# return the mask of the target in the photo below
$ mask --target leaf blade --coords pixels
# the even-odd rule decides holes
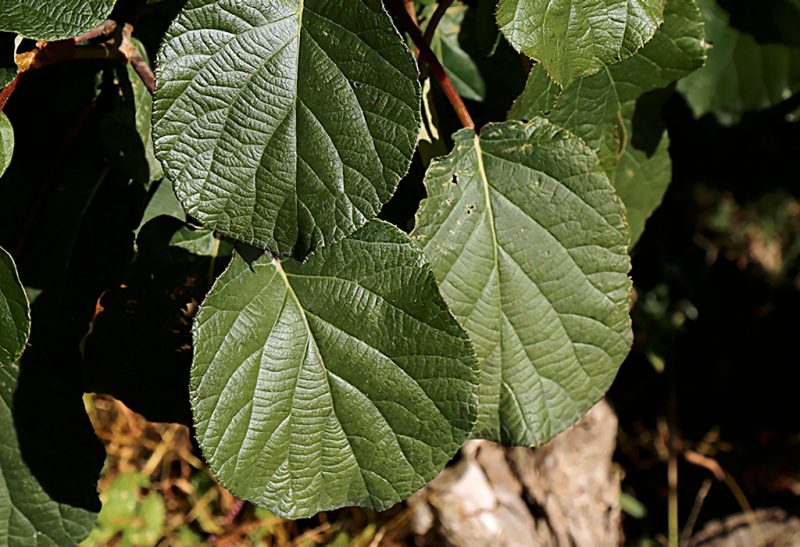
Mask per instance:
[[[663,20],[664,0],[609,0],[593,3],[577,0],[500,0],[496,13],[498,23],[503,33],[515,49],[539,61],[547,70],[550,76],[562,87],[570,85],[576,78],[596,73],[604,66],[618,62],[630,56],[647,43]]]
[[[187,212],[207,225],[235,239],[267,249],[277,255],[302,257],[317,246],[344,238],[377,214],[409,167],[420,126],[420,90],[413,58],[378,0],[362,2],[281,0],[264,10],[260,1],[192,0],[173,25],[160,55],[154,115],[155,151]]]
[[[99,25],[111,12],[116,0],[60,0],[41,3],[27,0],[5,0],[0,11],[0,30],[17,33],[34,40],[55,41],[75,37]]]
[[[739,30],[731,24],[729,14],[714,0],[698,0],[706,23],[708,40],[712,45],[706,66],[680,81],[677,88],[687,101],[696,119],[708,113],[713,113],[719,121],[727,125],[735,123],[744,112],[765,109],[782,102],[800,90],[800,47],[778,43],[760,43],[755,36]]]
[[[18,368],[16,362],[24,348],[30,332],[30,313],[27,296],[17,274],[15,265],[10,255],[0,247],[0,429],[2,441],[0,445],[0,544],[20,547],[31,544],[52,545],[76,544],[88,535],[94,523],[95,513],[53,501],[42,488],[25,463],[20,450],[13,415],[13,396],[17,386]]]
[[[412,236],[419,241],[436,274],[445,299],[473,340],[481,369],[479,415],[473,435],[515,445],[539,445],[572,424],[604,394],[630,346],[630,320],[627,312],[630,289],[629,266],[626,250],[628,234],[621,205],[592,152],[574,136],[539,118],[528,124],[512,122],[487,126],[479,136],[467,129],[453,135],[457,145],[451,155],[433,162],[426,177],[427,199],[422,204]]]
[[[269,507],[272,511],[295,519],[344,505],[360,505],[382,510],[422,487],[443,467],[468,434],[474,419],[475,361],[467,336],[445,308],[424,257],[398,229],[375,220],[349,238],[315,252],[305,264],[290,260],[282,263],[263,257],[249,266],[238,256],[202,304],[195,327],[195,359],[192,370],[192,401],[198,438],[208,460],[222,482],[239,496]]]
[[[8,118],[4,113],[0,112],[0,177],[4,173],[10,164],[13,156],[14,144],[14,132],[13,127]]]
[[[24,349],[30,334],[30,313],[28,301],[25,291],[20,281],[14,261],[10,254],[0,247],[0,366],[9,367],[18,359]]]

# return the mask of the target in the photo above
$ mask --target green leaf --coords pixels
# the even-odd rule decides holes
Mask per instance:
[[[97,26],[107,18],[114,6],[115,0],[48,0],[44,2],[37,0],[0,0],[0,30],[17,33],[32,39],[52,41],[75,37]]]
[[[32,545],[52,546],[75,545],[88,535],[92,528],[96,517],[95,513],[53,501],[44,491],[26,466],[20,453],[12,412],[12,397],[16,385],[17,367],[2,365],[0,369],[0,432],[0,545],[26,547]]]
[[[496,14],[501,30],[513,47],[540,62],[556,83],[563,87],[569,86],[576,78],[599,72],[604,66],[618,62],[632,55],[650,40],[663,20],[664,0],[603,0],[599,2],[583,0],[500,0]]]
[[[144,146],[145,157],[149,168],[149,178],[150,182],[163,179],[163,171],[160,162],[156,159],[152,134],[152,125],[153,97],[132,66],[128,63],[127,72],[133,94],[135,117],[135,125]],[[148,54],[142,43],[137,38],[132,38],[132,42],[145,62],[149,64]]]
[[[409,167],[420,128],[420,91],[414,59],[378,0],[280,0],[266,4],[260,0],[190,0],[172,26],[159,56],[154,117],[155,151],[187,212],[207,226],[233,238],[283,256],[303,257],[316,247],[344,238],[377,214]]]
[[[28,301],[25,291],[20,281],[13,258],[0,246],[0,366],[5,367],[11,366],[21,355],[30,334],[30,313]]]
[[[14,130],[7,116],[2,112],[0,112],[0,177],[4,173],[10,164],[13,156],[14,144]]]
[[[404,499],[436,476],[468,436],[476,415],[477,366],[470,340],[447,309],[425,258],[402,231],[381,221],[373,221],[347,239],[316,251],[304,264],[291,259],[281,263],[265,255],[249,265],[238,255],[214,286],[198,312],[194,330],[195,354],[191,377],[191,393],[197,436],[206,459],[222,484],[238,497],[266,506],[275,513],[290,518],[308,517],[320,511],[353,505],[382,510]]]
[[[737,122],[742,113],[771,107],[782,102],[800,90],[800,48],[776,43],[759,43],[754,36],[740,31],[731,25],[729,14],[713,0],[698,0],[706,25],[707,39],[712,45],[705,67],[679,82],[678,89],[685,97],[695,117],[700,117],[709,112],[713,113],[721,123],[729,124]]]
[[[456,5],[451,7],[446,11],[437,28],[431,43],[431,49],[436,53],[457,91],[463,98],[478,101],[484,101],[486,94],[486,85],[478,67],[469,54],[463,50],[459,42],[459,36],[468,7],[464,5]]]
[[[30,330],[30,313],[27,299],[11,256],[0,247],[0,545],[18,546],[39,545],[74,545],[85,537],[92,528],[95,516],[91,512],[55,502],[48,497],[23,461],[19,447],[13,415],[13,396],[16,389],[19,370],[15,361],[24,349]]]
[[[595,75],[580,79],[562,91],[539,64],[532,69],[522,95],[516,100],[509,113],[510,119],[528,119],[545,113],[549,120],[576,133],[596,150],[607,173],[613,173],[617,159],[629,141],[624,121],[633,117],[637,99],[645,93],[663,87],[701,67],[706,58],[702,16],[694,0],[671,0],[667,5],[664,24],[644,48],[623,62],[605,68]]]
[[[136,235],[151,220],[163,215],[173,217],[182,221],[186,221],[186,216],[170,184],[165,181],[161,181],[151,196],[142,216],[139,226],[136,231]]]
[[[232,251],[230,244],[221,242],[212,231],[203,229],[193,229],[187,226],[176,232],[170,241],[170,245],[177,248],[182,249],[194,255],[205,257],[230,256]]]
[[[0,88],[4,88],[9,84],[15,79],[17,75],[17,70],[15,66],[14,68],[8,67],[4,67],[0,66]]]
[[[670,140],[665,130],[660,137],[656,149],[650,154],[633,146],[626,146],[619,158],[612,179],[618,195],[625,205],[627,218],[631,233],[630,248],[634,246],[644,231],[646,222],[661,203],[672,178],[672,163],[669,151]],[[631,124],[627,121],[626,128],[630,134],[633,129]]]
[[[413,236],[420,242],[439,281],[444,298],[471,337],[477,351],[480,369],[479,415],[473,435],[513,445],[540,445],[567,428],[604,395],[631,346],[629,307],[631,284],[629,279],[628,234],[623,207],[598,162],[596,154],[572,134],[538,117],[529,123],[509,122],[485,126],[479,137],[469,129],[454,134],[455,148],[447,157],[433,160],[425,179],[428,197],[422,204]]]
[[[632,236],[631,246],[637,241],[643,230],[645,221],[659,204],[671,179],[671,168],[666,139],[662,138],[652,157],[634,146],[633,123],[637,100],[646,93],[666,86],[698,69],[705,62],[704,28],[702,16],[694,0],[670,0],[665,7],[664,23],[647,45],[633,56],[594,75],[580,79],[561,91],[540,65],[533,67],[522,95],[516,100],[509,114],[511,119],[530,119],[538,115],[546,115],[550,121],[572,131],[582,138],[596,151],[605,171],[627,205]]]

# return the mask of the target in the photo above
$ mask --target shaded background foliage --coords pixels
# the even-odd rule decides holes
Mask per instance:
[[[101,485],[105,499],[121,496],[120,511],[137,522],[125,528],[103,516],[91,540],[100,543],[128,535],[144,545],[163,536],[189,544],[214,534],[316,542],[369,540],[387,525],[398,541],[411,541],[402,531],[402,506],[380,515],[349,509],[290,524],[248,505],[234,522],[225,520],[237,503],[212,481],[183,427],[148,423],[107,396],[88,398],[90,420],[84,413],[83,391],[112,395],[152,422],[190,423],[187,391],[191,318],[227,258],[226,248],[210,252],[208,234],[168,214],[142,222],[152,204],[167,212],[171,205],[154,199],[163,185],[149,180],[147,163],[137,143],[128,77],[115,62],[77,61],[36,70],[27,76],[4,109],[17,133],[15,156],[0,185],[0,244],[13,253],[32,300],[33,331],[15,398],[15,419],[24,458],[47,492],[58,501],[98,510],[94,482],[106,454],[93,435],[96,428],[110,456]],[[714,457],[741,487],[749,506],[779,506],[798,513],[800,443],[795,392],[800,374],[794,341],[800,297],[800,189],[795,158],[800,145],[800,124],[788,120],[800,105],[798,96],[766,111],[744,114],[740,122],[728,127],[710,115],[695,121],[682,97],[669,88],[640,98],[634,123],[652,129],[659,118],[670,133],[673,182],[633,253],[635,345],[609,395],[622,423],[617,459],[625,470],[624,491],[644,506],[647,516],[624,518],[626,537],[632,542],[665,533],[667,497],[663,423],[678,434],[683,445]],[[456,42],[475,62],[468,76],[503,85],[486,85],[484,96],[466,100],[478,125],[502,118],[523,87],[529,65],[485,23],[492,2],[469,2]],[[769,2],[764,10],[733,0],[720,3],[730,13],[732,25],[761,41],[800,45],[796,13],[787,2]],[[184,2],[119,1],[113,16],[136,22],[136,34],[153,59],[165,27]],[[423,194],[423,157],[417,152],[411,171],[380,216],[408,230]],[[679,487],[681,522],[685,522],[708,470],[681,459]],[[697,524],[743,509],[729,487],[713,483]],[[441,135],[449,135],[460,126],[436,86],[431,91]],[[647,132],[636,130],[640,148],[648,151]]]

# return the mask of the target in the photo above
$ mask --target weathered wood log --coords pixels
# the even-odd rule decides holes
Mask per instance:
[[[694,535],[688,543],[688,547],[748,547],[762,545],[773,547],[792,547],[800,545],[800,518],[787,514],[784,510],[777,508],[755,510],[751,513],[743,513],[732,515],[720,520],[715,520],[707,523],[701,531]]]
[[[446,470],[411,501],[415,511],[413,525],[415,533],[422,535],[434,530],[453,546],[557,546],[598,547],[618,545],[620,541],[620,511],[619,502],[621,471],[612,461],[617,432],[617,418],[607,403],[601,402],[574,426],[543,447],[537,449],[523,448],[508,449],[487,441],[470,441],[462,448],[460,461]]]

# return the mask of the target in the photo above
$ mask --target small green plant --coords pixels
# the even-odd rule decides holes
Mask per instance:
[[[101,497],[103,506],[97,520],[97,526],[84,544],[85,546],[105,545],[114,538],[118,538],[122,545],[141,546],[154,545],[164,533],[166,511],[163,498],[155,492],[142,496],[141,491],[149,485],[149,478],[137,472],[131,472],[119,475],[113,479],[108,488]]]
[[[26,0],[6,0],[0,21],[16,63],[3,68],[0,123],[0,242],[7,251],[0,251],[0,544],[73,544],[87,536],[99,508],[91,487],[103,460],[81,420],[80,396],[86,391],[113,393],[155,420],[192,422],[203,455],[222,486],[283,518],[302,518],[346,505],[385,510],[433,480],[467,438],[485,438],[509,445],[538,446],[565,430],[604,396],[631,347],[629,254],[671,181],[669,138],[660,121],[658,97],[679,90],[698,116],[711,111],[724,121],[783,100],[800,88],[799,57],[791,46],[742,40],[714,0],[619,0],[607,2],[544,0],[465,1],[293,0],[86,1],[54,0],[35,10]],[[123,475],[106,492],[95,542],[120,534],[130,545],[154,542],[163,523],[163,505],[137,494],[143,477]],[[69,471],[49,467],[34,455],[47,444],[52,452],[75,450],[82,489],[62,486]],[[748,69],[758,49],[766,77],[757,83],[730,75]],[[714,56],[734,43],[733,62]]]

